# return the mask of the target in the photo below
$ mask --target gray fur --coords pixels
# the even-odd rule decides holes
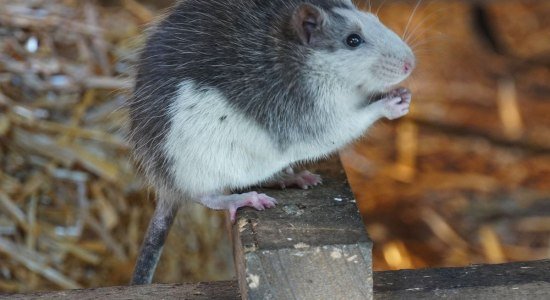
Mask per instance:
[[[157,179],[157,184],[170,185],[172,180],[169,171],[170,160],[160,147],[165,141],[165,136],[172,123],[167,111],[174,100],[180,82],[191,79],[201,87],[215,87],[227,97],[230,105],[265,128],[282,149],[299,140],[312,139],[323,132],[323,121],[315,117],[315,91],[304,87],[305,76],[310,71],[304,63],[313,51],[332,51],[345,45],[340,42],[346,32],[352,31],[339,15],[332,13],[331,9],[336,7],[349,8],[351,2],[342,0],[309,0],[305,1],[291,0],[255,0],[220,1],[208,0],[186,0],[177,5],[171,14],[159,24],[150,37],[141,57],[134,96],[130,103],[131,139],[135,153],[149,177]],[[327,25],[320,33],[316,43],[304,46],[297,37],[290,20],[298,5],[305,2],[310,3],[324,10],[327,14]]]

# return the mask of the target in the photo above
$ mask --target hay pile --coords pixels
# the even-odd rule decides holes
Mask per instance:
[[[103,6],[94,1],[3,1],[0,6],[0,291],[7,292],[127,284],[153,202],[134,170],[125,139],[126,112],[122,107],[132,85],[132,65],[136,58],[136,50],[142,42],[140,26],[150,21],[156,11],[132,0]],[[173,234],[185,235],[171,239],[187,246],[177,245],[178,251],[168,249],[162,265],[171,266],[156,278],[164,282],[186,280],[226,278],[231,266],[229,250],[223,247],[210,247],[224,237],[223,229],[214,234],[209,228],[223,228],[223,219],[218,215],[192,207],[193,217],[178,222]],[[193,261],[178,269],[172,270],[184,260]]]

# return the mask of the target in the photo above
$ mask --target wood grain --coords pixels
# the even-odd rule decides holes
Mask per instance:
[[[238,292],[237,283],[234,281],[224,281],[222,282],[196,283],[180,284],[159,284],[135,286],[123,286],[89,289],[71,290],[61,291],[11,295],[0,295],[0,299],[20,300],[27,299],[57,299],[61,300],[66,299],[90,300],[105,299],[113,300],[120,299],[141,299],[145,300],[150,299],[155,300],[166,299],[184,299],[203,300],[218,299],[223,300],[228,299],[240,299]]]
[[[280,190],[261,190],[279,201],[279,205],[275,208],[260,212],[250,209],[245,209],[239,212],[236,224],[233,228],[235,255],[240,288],[244,299],[372,299],[372,271],[371,242],[367,236],[363,223],[339,160],[335,158],[312,168],[323,176],[324,184],[307,190],[294,189]]]
[[[445,268],[375,272],[374,281],[375,299],[487,299],[550,299],[550,260],[490,265],[477,265],[460,268]]]

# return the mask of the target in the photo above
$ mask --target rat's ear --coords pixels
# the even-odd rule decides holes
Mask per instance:
[[[326,17],[324,12],[319,8],[313,5],[307,3],[303,3],[298,6],[294,12],[292,19],[292,26],[303,44],[310,44],[314,40],[315,34],[319,32],[321,29]]]

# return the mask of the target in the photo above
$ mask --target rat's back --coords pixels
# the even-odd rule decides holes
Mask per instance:
[[[280,91],[286,90],[289,82],[298,82],[300,78],[300,67],[291,58],[300,55],[295,48],[289,45],[285,14],[289,15],[297,4],[292,1],[233,1],[187,0],[178,4],[169,15],[154,28],[141,55],[134,95],[130,103],[131,139],[135,154],[147,176],[155,185],[174,186],[185,186],[191,194],[199,194],[226,186],[243,186],[253,177],[261,180],[272,175],[274,168],[283,168],[288,161],[262,167],[238,154],[244,152],[272,162],[277,151],[267,152],[266,148],[278,149],[278,145],[264,130],[281,130],[276,118],[284,114],[296,114],[300,111],[282,112],[278,100]],[[287,78],[280,78],[284,72]],[[217,176],[223,177],[223,184]]]
[[[192,95],[180,97],[183,92],[200,94],[204,94],[213,82],[226,82],[229,77],[233,76],[232,80],[238,80],[242,77],[233,75],[242,72],[242,63],[237,63],[238,51],[233,45],[234,40],[239,40],[235,26],[229,24],[235,21],[234,17],[241,15],[241,9],[235,8],[245,3],[241,1],[232,1],[231,5],[221,1],[190,0],[181,2],[156,26],[152,29],[146,45],[141,54],[134,95],[130,103],[131,140],[134,147],[134,153],[146,173],[156,184],[173,185],[174,175],[171,169],[174,164],[174,159],[170,153],[166,153],[166,146],[176,113],[180,106],[176,102],[179,97],[184,110],[199,114],[198,105],[206,101]],[[196,129],[189,126],[185,130],[187,134]],[[188,87],[182,91],[182,83]]]

